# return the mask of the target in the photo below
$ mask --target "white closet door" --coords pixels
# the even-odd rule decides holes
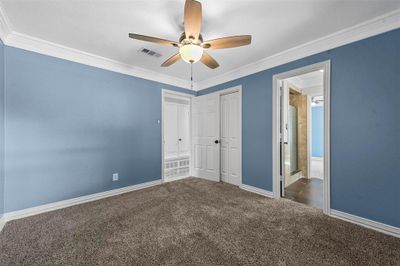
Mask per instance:
[[[240,132],[241,128],[240,123],[240,98],[238,92],[221,96],[221,177],[222,181],[236,185],[240,185],[241,175],[241,155]]]
[[[164,139],[165,143],[164,145],[165,159],[173,158],[178,157],[179,153],[178,138],[178,108],[177,104],[171,103],[165,103],[164,110]]]
[[[189,126],[190,120],[190,109],[188,105],[179,105],[178,108],[178,137],[179,145],[178,147],[179,151],[179,155],[180,157],[185,156],[189,156],[190,154],[190,124]]]
[[[221,108],[221,180],[225,182],[228,182],[228,153],[229,145],[228,118],[229,102],[228,95],[223,95],[225,96],[221,96],[220,102]]]
[[[219,95],[215,93],[197,97],[194,98],[192,104],[192,134],[193,174],[194,176],[219,181],[220,177],[220,162],[219,131],[220,112],[219,101]]]

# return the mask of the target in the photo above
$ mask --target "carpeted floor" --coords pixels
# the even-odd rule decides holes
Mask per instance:
[[[89,203],[9,222],[0,234],[0,265],[175,265],[179,264],[194,265],[400,265],[400,239],[392,237],[323,215],[321,211],[287,200],[273,200],[240,189],[228,184],[218,183],[197,179],[186,179]]]

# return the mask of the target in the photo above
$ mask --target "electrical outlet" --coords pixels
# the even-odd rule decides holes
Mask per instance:
[[[112,177],[112,181],[118,181],[118,173],[113,173]]]

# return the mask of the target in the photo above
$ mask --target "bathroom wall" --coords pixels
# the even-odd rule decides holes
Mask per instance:
[[[316,106],[311,108],[311,116],[312,124],[311,128],[312,144],[312,157],[323,157],[323,150],[324,142],[323,125],[324,127],[323,120],[324,122],[323,115],[323,106]]]
[[[297,157],[298,169],[302,172],[302,176],[307,177],[308,167],[308,162],[307,158],[308,152],[308,139],[307,134],[308,130],[307,115],[308,111],[307,104],[307,96],[297,92],[299,90],[293,86],[295,85],[289,85],[289,91],[290,89],[289,97],[289,104],[295,106],[297,109]],[[290,88],[294,88],[298,90],[295,90]]]

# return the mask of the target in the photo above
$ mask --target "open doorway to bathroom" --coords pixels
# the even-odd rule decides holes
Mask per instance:
[[[325,72],[329,70],[329,64],[322,63],[274,76],[274,88],[278,93],[275,105],[278,116],[278,137],[274,141],[278,140],[278,175],[273,177],[275,181],[274,192],[276,197],[282,197],[326,211],[329,207],[329,180],[325,180],[327,177],[326,173],[328,158],[325,158],[325,147],[329,144],[328,140],[329,132],[325,132],[329,125],[325,120],[329,110],[325,109],[327,86],[329,78]],[[280,179],[275,180],[276,176]]]

